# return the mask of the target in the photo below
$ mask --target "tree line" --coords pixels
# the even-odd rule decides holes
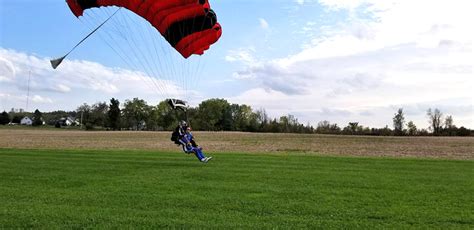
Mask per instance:
[[[319,122],[314,133],[327,134],[358,135],[389,136],[474,136],[474,131],[464,127],[457,127],[454,123],[452,115],[445,116],[439,109],[434,109],[429,108],[426,113],[428,124],[428,129],[421,129],[417,128],[413,121],[406,122],[405,115],[402,108],[399,108],[392,119],[393,122],[392,129],[388,127],[388,125],[383,128],[375,128],[365,127],[356,122],[349,122],[348,125],[342,128],[336,124],[332,124],[328,121],[323,121]]]
[[[246,105],[233,104],[224,99],[211,99],[203,101],[196,107],[190,107],[187,112],[172,109],[165,100],[156,105],[148,105],[146,101],[138,98],[127,100],[121,105],[118,99],[113,98],[108,102],[100,102],[90,105],[85,103],[81,105],[74,111],[57,111],[42,113],[38,110],[33,113],[16,112],[12,110],[8,113],[5,111],[0,114],[0,124],[19,123],[22,118],[26,116],[32,117],[33,125],[38,126],[44,124],[60,128],[65,125],[64,119],[68,117],[73,118],[73,122],[87,130],[130,130],[169,131],[174,129],[180,120],[188,120],[192,126],[194,130],[209,131],[232,131],[255,132],[290,133],[309,133],[351,135],[400,136],[426,136],[430,135],[445,136],[468,136],[473,135],[473,131],[464,127],[457,127],[454,123],[452,115],[444,116],[439,109],[427,109],[427,114],[429,129],[418,129],[412,121],[405,122],[405,115],[402,107],[394,114],[392,127],[376,128],[365,127],[356,122],[350,122],[344,127],[339,127],[338,124],[327,121],[320,121],[315,128],[309,124],[301,124],[294,115],[285,115],[278,118],[270,118],[264,109],[253,110],[250,106]]]

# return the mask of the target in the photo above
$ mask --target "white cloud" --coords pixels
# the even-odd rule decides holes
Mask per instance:
[[[347,116],[370,125],[390,124],[395,108],[416,105],[425,108],[418,109],[414,118],[420,127],[426,127],[425,113],[427,108],[434,107],[445,108],[467,126],[474,127],[473,94],[474,89],[472,40],[474,36],[470,23],[473,18],[471,11],[473,3],[469,1],[410,1],[406,0],[388,1],[365,0],[349,1],[338,1],[320,0],[319,3],[329,11],[347,10],[351,12],[346,23],[320,28],[321,32],[300,52],[287,57],[259,62],[258,66],[252,64],[251,58],[235,58],[234,61],[240,61],[247,67],[235,73],[243,81],[248,81],[253,89],[236,96],[234,100],[275,111],[301,114],[305,119],[316,124],[319,119],[347,122]],[[313,1],[300,0],[295,2],[302,5]],[[464,104],[448,105],[459,99]],[[303,29],[312,25],[313,21],[303,25]],[[385,121],[379,121],[380,117],[387,117]]]
[[[229,62],[241,62],[245,64],[245,65],[254,66],[259,64],[259,62],[255,56],[255,48],[251,47],[247,48],[242,48],[237,50],[233,50],[229,51],[227,55],[225,56],[225,60]]]
[[[49,103],[49,104],[53,103],[53,100],[51,98],[43,97],[39,95],[35,95],[30,99],[34,102],[39,103]]]
[[[317,0],[294,0],[294,2],[298,5],[305,5],[305,4],[317,2]]]
[[[363,5],[368,5],[377,4],[379,10],[382,6],[387,7],[387,4],[391,4],[393,2],[391,1],[381,1],[361,0],[353,0],[349,1],[343,0],[318,0],[318,1],[321,5],[326,7],[330,10],[341,10],[343,9],[352,11]]]
[[[269,29],[269,25],[267,21],[265,19],[261,18],[259,18],[260,27],[265,30],[268,29]]]
[[[56,87],[59,92],[61,92],[66,93],[71,91],[71,88],[70,87],[63,84],[58,84]]]
[[[107,100],[113,97],[124,100],[138,97],[154,103],[163,100],[165,96],[175,96],[183,94],[183,90],[170,80],[150,78],[145,73],[118,68],[111,68],[94,62],[77,60],[65,60],[58,69],[54,70],[50,67],[49,59],[11,50],[0,48],[0,92],[2,92],[2,107],[11,107],[24,108],[29,84],[30,98],[30,109],[38,107],[43,111],[60,109],[65,110],[72,110],[84,102],[90,104]]]
[[[3,58],[0,55],[0,82],[5,81],[3,82],[8,82],[12,81],[15,76],[15,70],[13,64],[9,61],[7,59]]]
[[[297,4],[302,5],[304,4],[304,0],[294,0]]]

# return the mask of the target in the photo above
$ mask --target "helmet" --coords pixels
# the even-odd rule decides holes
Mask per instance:
[[[187,122],[183,120],[181,122],[180,120],[180,125],[184,127],[185,126],[187,126]]]

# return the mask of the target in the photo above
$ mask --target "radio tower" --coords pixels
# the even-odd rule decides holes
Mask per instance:
[[[30,69],[29,74],[27,89],[27,93],[26,104],[25,112],[28,111],[29,97],[30,85],[31,71]]]

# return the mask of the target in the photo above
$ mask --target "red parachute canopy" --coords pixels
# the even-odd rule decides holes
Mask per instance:
[[[155,27],[168,42],[186,59],[193,54],[201,55],[213,44],[219,39],[222,33],[221,27],[217,20],[216,14],[212,10],[207,0],[112,0],[66,0],[71,10],[76,17],[80,17],[86,9],[110,6],[124,7],[144,18]]]

